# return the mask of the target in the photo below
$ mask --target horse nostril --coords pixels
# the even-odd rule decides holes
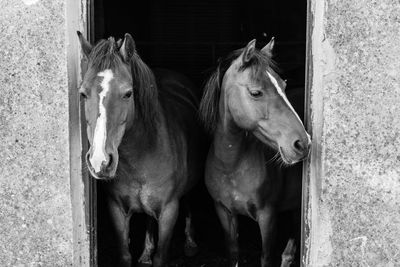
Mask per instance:
[[[113,162],[113,159],[112,154],[109,154],[107,160],[102,162],[101,165],[101,169],[103,172],[108,170],[111,166]]]
[[[306,149],[306,145],[301,141],[300,140],[296,140],[294,143],[294,147],[297,151],[302,152]]]
[[[113,158],[112,154],[109,154],[109,160],[107,164],[107,168],[111,166],[113,162]]]

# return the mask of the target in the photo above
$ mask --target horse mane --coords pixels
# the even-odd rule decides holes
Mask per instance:
[[[200,105],[199,112],[200,118],[206,130],[211,134],[215,131],[218,122],[220,97],[221,93],[221,87],[223,78],[226,72],[234,60],[238,58],[243,53],[244,48],[232,52],[226,57],[218,60],[218,64],[215,71],[212,74],[205,85],[202,99]],[[251,73],[252,79],[259,81],[264,74],[268,67],[278,71],[276,64],[271,57],[263,53],[259,50],[255,50],[254,54],[251,60],[239,67],[239,71],[242,71],[251,67]]]
[[[130,61],[131,68],[134,85],[134,96],[138,114],[140,118],[144,125],[146,131],[149,136],[155,136],[157,129],[157,125],[158,119],[157,115],[159,111],[159,104],[157,83],[154,74],[150,68],[142,61],[139,55],[135,52]]]
[[[143,123],[145,132],[147,136],[154,137],[157,130],[157,114],[159,110],[158,91],[155,77],[151,70],[142,60],[136,51],[135,52],[128,63],[130,65],[133,82],[135,108],[137,113],[136,117]],[[104,39],[99,41],[92,50],[89,56],[89,68],[91,67],[99,71],[116,68],[122,64],[125,64],[119,52],[119,47],[120,45],[112,36],[106,40]]]

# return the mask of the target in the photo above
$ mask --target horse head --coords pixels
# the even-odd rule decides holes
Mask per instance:
[[[255,48],[255,40],[250,41],[245,48],[233,52],[232,56],[228,60],[228,64],[225,68],[220,66],[216,73],[212,76],[207,85],[201,109],[203,119],[206,123],[211,120],[211,128],[215,128],[216,120],[224,125],[232,121],[234,126],[252,134],[262,142],[278,151],[286,164],[293,164],[302,160],[308,156],[311,141],[299,117],[288,100],[285,93],[286,84],[274,69],[274,63],[271,58],[274,45],[274,38],[260,51]],[[215,110],[219,110],[219,115],[215,114]],[[219,93],[219,100],[215,97]]]
[[[90,148],[86,156],[86,162],[89,170],[92,176],[98,179],[109,179],[115,177],[119,158],[118,148],[126,131],[131,129],[138,112],[144,112],[142,109],[138,111],[139,98],[144,99],[143,93],[139,92],[141,84],[138,77],[133,74],[133,61],[137,61],[141,59],[136,55],[135,44],[132,37],[127,33],[122,42],[117,42],[111,37],[107,40],[102,40],[93,47],[78,31],[82,51],[88,60],[88,69],[84,75],[82,84],[79,90],[81,96],[84,100],[85,112],[85,116],[87,124],[87,134],[90,145]]]

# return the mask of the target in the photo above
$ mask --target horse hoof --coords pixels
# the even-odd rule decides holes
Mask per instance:
[[[152,263],[150,262],[137,262],[139,263],[135,266],[138,267],[152,267]]]
[[[198,252],[199,250],[197,246],[185,246],[184,249],[184,253],[186,257],[191,257],[195,256]]]

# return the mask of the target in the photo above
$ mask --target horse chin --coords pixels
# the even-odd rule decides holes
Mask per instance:
[[[284,150],[280,145],[279,148],[279,152],[281,157],[283,161],[286,165],[293,165],[304,160],[304,158],[303,158],[297,159],[299,158],[294,159],[290,158],[291,157],[287,155],[287,153],[285,154]]]
[[[99,180],[105,181],[109,181],[115,179],[115,173],[114,175],[102,174],[96,174],[92,172],[90,172],[91,176],[96,179]]]
[[[282,159],[285,164],[290,165],[297,163],[297,161],[293,161],[287,157],[283,151],[282,147],[279,146],[279,152]]]
[[[90,174],[92,177],[98,180],[103,180],[107,181],[112,180],[115,178],[116,174],[116,167],[112,168],[112,170],[105,172],[106,171],[98,172],[96,173],[95,171],[88,160],[87,160],[86,164]]]

